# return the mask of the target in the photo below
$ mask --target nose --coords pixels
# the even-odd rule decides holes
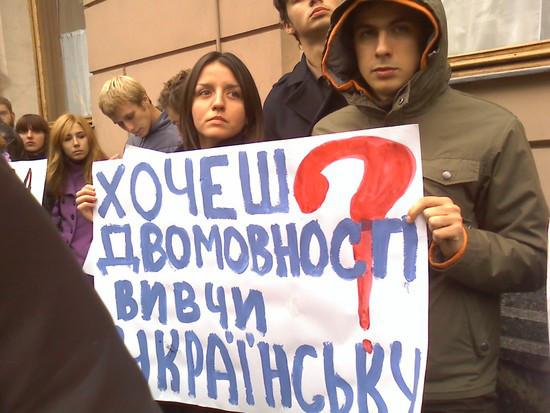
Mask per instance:
[[[79,145],[79,141],[76,136],[74,137],[73,138],[73,142],[72,140],[73,147],[78,147]]]
[[[216,110],[224,110],[225,105],[224,100],[223,91],[217,91],[215,94],[213,104],[213,109]]]
[[[26,134],[27,138],[31,138],[32,136],[32,130],[28,129]]]
[[[130,133],[134,133],[134,127],[133,123],[125,120],[122,123],[123,127],[126,131]]]
[[[383,56],[387,56],[391,54],[391,46],[389,37],[386,31],[382,30],[378,33],[378,37],[376,47],[376,55],[379,57]]]

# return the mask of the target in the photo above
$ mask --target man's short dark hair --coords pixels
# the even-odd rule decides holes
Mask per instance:
[[[185,80],[189,74],[190,70],[182,70],[165,82],[162,90],[159,95],[158,102],[164,111],[169,107],[175,112],[179,112],[183,93],[183,87]]]
[[[5,105],[11,113],[13,113],[12,106],[11,102],[6,98],[0,96],[0,105]]]
[[[274,0],[273,2],[274,6],[278,11],[279,12],[280,20],[284,23],[289,23],[289,18],[286,7],[287,0]]]

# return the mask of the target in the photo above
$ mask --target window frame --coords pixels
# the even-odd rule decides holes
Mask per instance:
[[[37,81],[37,91],[40,115],[51,125],[56,120],[50,118],[48,97],[57,94],[55,93],[64,95],[64,91],[55,91],[52,89],[56,86],[47,84],[44,65],[44,53],[40,31],[37,2],[40,0],[28,0],[28,8],[31,21],[32,40],[33,44]],[[92,116],[83,116],[92,125]]]
[[[550,67],[550,40],[543,40],[535,42],[511,46],[468,53],[453,55],[448,58],[452,71],[452,78],[459,78],[499,73],[525,69],[545,67]]]

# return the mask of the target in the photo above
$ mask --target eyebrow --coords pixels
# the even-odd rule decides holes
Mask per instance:
[[[240,88],[240,86],[238,84],[234,83],[230,83],[223,86],[226,88]],[[210,87],[213,85],[210,83],[197,83],[196,87],[201,86],[206,87]]]
[[[411,19],[404,16],[400,16],[395,19],[390,21],[387,25],[393,25],[401,23],[408,23],[415,24],[415,21]],[[361,23],[355,26],[354,24],[353,29],[354,31],[363,28],[367,28],[376,27],[374,24],[370,23]]]

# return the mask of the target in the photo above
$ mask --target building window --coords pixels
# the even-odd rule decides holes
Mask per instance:
[[[550,38],[550,0],[443,0],[447,15],[449,30],[449,54],[453,55],[480,51],[536,42]]]
[[[84,9],[82,0],[30,0],[33,20],[34,37],[40,95],[40,102],[43,116],[49,121],[53,121],[63,113],[73,113],[85,116],[91,116],[91,101],[89,81],[90,75],[89,70],[87,44],[84,15]]]
[[[503,72],[544,67],[550,67],[550,0],[442,0],[447,14],[449,33],[449,60],[455,77]]]

